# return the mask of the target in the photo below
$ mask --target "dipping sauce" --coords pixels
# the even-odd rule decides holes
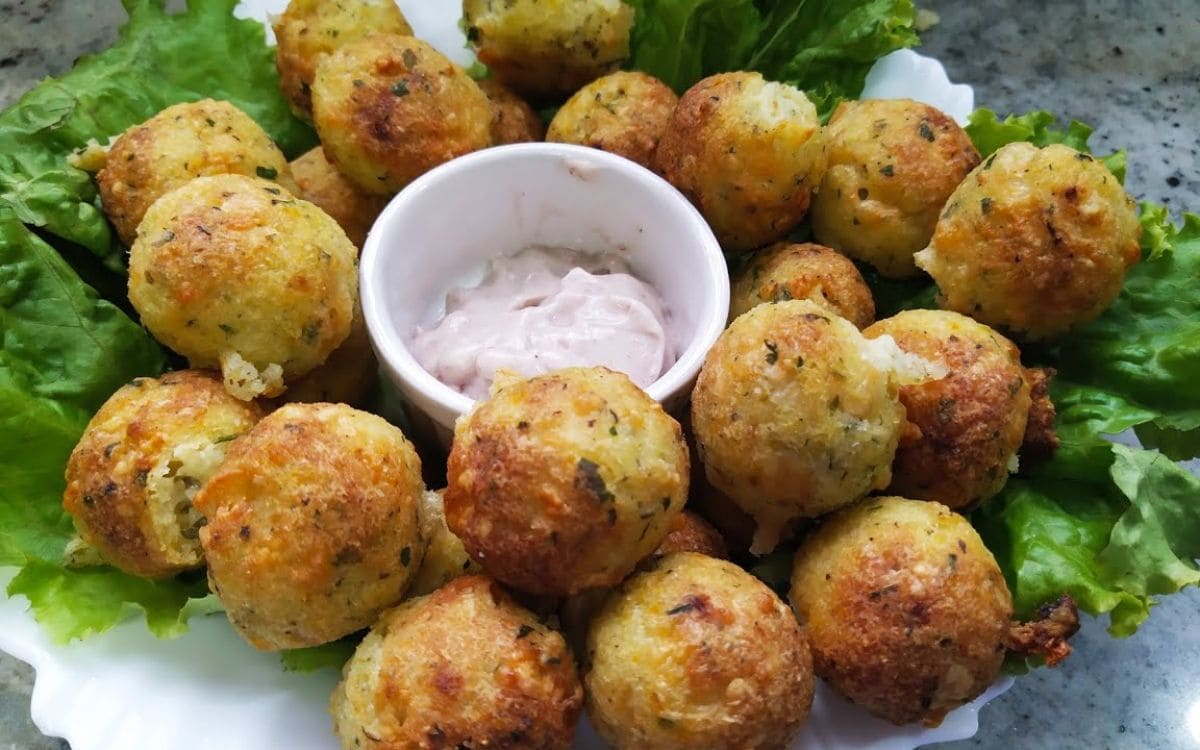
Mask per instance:
[[[675,362],[677,348],[670,334],[668,312],[655,289],[632,275],[626,262],[617,254],[587,254],[563,248],[533,247],[492,261],[482,282],[474,287],[456,287],[447,293],[444,316],[429,327],[418,327],[408,345],[419,364],[440,381],[475,399],[486,398],[496,370],[509,369],[527,377],[570,366],[605,366],[624,373],[645,389]]]

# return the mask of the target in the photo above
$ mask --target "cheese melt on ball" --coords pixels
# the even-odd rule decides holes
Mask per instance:
[[[604,366],[626,374],[638,385],[646,388],[674,363],[678,351],[669,329],[669,312],[656,290],[631,274],[628,264],[616,253],[588,254],[563,248],[531,247],[509,256],[493,259],[482,282],[474,287],[458,287],[447,292],[444,316],[429,327],[417,327],[408,345],[419,364],[442,382],[477,400],[486,397],[497,370],[511,370],[528,377],[571,366]]]

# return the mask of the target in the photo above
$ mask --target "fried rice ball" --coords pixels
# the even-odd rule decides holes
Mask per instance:
[[[92,418],[68,460],[63,503],[83,541],[97,551],[104,561],[127,573],[146,578],[166,578],[204,564],[197,532],[204,521],[192,504],[193,497],[223,459],[232,440],[249,429],[262,417],[260,407],[237,400],[225,392],[218,377],[210,373],[186,370],[168,373],[159,378],[138,378],[115,392]]]
[[[903,278],[919,274],[912,256],[929,243],[939,214],[951,193],[980,161],[980,155],[963,129],[951,118],[929,105],[906,99],[847,101],[838,106],[826,129],[828,165],[812,204],[812,226],[815,239],[875,267],[884,277]]]
[[[545,126],[539,116],[527,102],[495,79],[488,78],[477,83],[487,97],[492,110],[491,136],[493,145],[504,145],[516,143],[543,141],[545,133]]]
[[[656,151],[656,170],[692,201],[704,216],[727,252],[743,252],[782,239],[807,213],[813,189],[819,184],[826,160],[824,138],[815,108],[802,91],[783,83],[767,82],[756,72],[722,73],[703,79],[682,95]]]
[[[843,255],[827,247],[810,243],[801,244],[781,242],[760,251],[734,280],[731,296],[730,321],[759,304],[797,299],[806,299],[848,320],[861,329],[874,322],[875,306],[871,291],[856,266]]]
[[[949,711],[976,698],[998,677],[1005,655],[1005,642],[1012,615],[1012,600],[1000,569],[968,520],[937,503],[892,497],[870,498],[834,516],[803,542],[796,555],[790,592],[791,602],[809,631],[816,673],[838,692],[875,715],[901,725],[918,721],[935,727]]]
[[[328,157],[346,178],[370,194],[391,195],[430,169],[459,156],[491,145],[492,110],[486,95],[464,70],[426,43],[409,36],[378,34],[344,45],[320,61],[312,88],[314,123]]]
[[[892,481],[887,491],[916,499],[937,501],[957,511],[998,494],[1015,468],[1031,405],[1030,388],[1016,345],[992,329],[956,312],[932,310],[909,310],[879,322],[863,332],[869,339],[889,334],[901,349],[938,364],[947,370],[945,378],[900,387],[900,399],[905,408],[907,420],[915,426],[914,436],[901,439],[892,468]]]
[[[387,203],[386,198],[365,192],[344,177],[328,159],[319,145],[290,163],[291,173],[298,190],[298,196],[320,208],[338,223],[356,248],[362,248],[368,233],[378,216]]]
[[[478,58],[499,81],[527,98],[541,99],[568,95],[591,81],[618,68],[628,56],[634,11],[627,3],[616,0],[463,0],[463,21],[468,39],[474,47]]]
[[[330,706],[335,732],[345,750],[391,750],[395,748],[472,748],[566,750],[570,747],[584,698],[571,652],[560,634],[540,623],[533,613],[518,605],[496,582],[484,575],[461,576],[429,595],[413,599],[384,614],[343,669],[343,677],[333,694]]]
[[[545,140],[592,147],[618,154],[650,169],[654,169],[654,153],[667,127],[678,101],[674,92],[659,79],[641,72],[620,71],[595,80],[578,91],[558,110],[548,128]]]
[[[157,199],[197,177],[208,175],[237,174],[275,180],[289,189],[293,188],[286,158],[264,130],[246,114],[229,102],[206,99],[168,107],[141,124],[128,129],[114,141],[96,178],[104,211],[125,245],[132,245],[143,217]]]
[[[899,351],[890,339],[868,340],[850,323],[806,299],[759,305],[735,320],[708,353],[692,396],[692,424],[708,480],[756,519],[757,527],[751,551],[757,554],[772,551],[790,520],[820,516],[888,485],[905,411],[899,400],[897,368],[911,370],[914,380],[926,375],[926,364]]]
[[[348,337],[357,296],[356,250],[336,222],[314,205],[295,198],[273,183],[236,174],[198,178],[164,196],[148,210],[131,251],[129,265],[129,298],[154,337],[188,359],[193,367],[222,369],[228,390],[241,398],[279,395],[288,382],[316,368]]]
[[[1140,227],[1134,202],[1107,168],[1093,157],[1057,143],[1041,148],[1023,142],[1006,145],[993,154],[954,191],[941,214],[930,245],[916,255],[917,265],[933,277],[939,288],[941,306],[968,315],[988,325],[1008,329],[1031,341],[1051,337],[1097,318],[1118,295],[1128,269],[1140,259]]]
[[[631,577],[610,597],[590,628],[587,641],[589,669],[585,676],[588,714],[599,735],[615,748],[658,748],[662,750],[697,748],[711,749],[785,748],[807,719],[815,687],[808,639],[788,606],[763,583],[732,563],[685,551],[660,558],[651,569]]]
[[[366,402],[373,392],[378,381],[378,364],[370,340],[361,308],[356,306],[348,337],[326,358],[323,363],[288,385],[287,389],[278,399],[279,404],[299,402],[314,403],[318,402],[341,403],[357,406]]]
[[[447,526],[444,513],[443,490],[428,491],[424,494],[421,509],[422,536],[427,540],[426,553],[408,591],[409,596],[421,596],[431,593],[459,576],[482,572],[482,568],[468,555],[462,542]]]
[[[236,630],[258,650],[308,647],[326,643],[372,625],[382,610],[400,601],[421,562],[425,547],[417,512],[424,491],[419,456],[400,430],[379,417],[341,404],[288,404],[270,414],[230,447],[227,457],[193,501],[208,522],[199,535],[208,563],[208,579]]]
[[[281,91],[295,115],[308,120],[312,119],[312,102],[311,91],[318,63],[327,55],[342,46],[375,33],[411,35],[412,30],[394,0],[290,0],[284,13],[273,20],[272,25],[276,38],[276,63],[279,73]]]
[[[448,464],[449,484],[444,496],[446,520],[451,531],[462,539],[469,554],[496,578],[521,590],[534,594],[565,595],[618,582],[663,541],[687,497],[689,460],[679,424],[624,374],[599,367],[564,369],[494,387],[491,397],[457,422]]]

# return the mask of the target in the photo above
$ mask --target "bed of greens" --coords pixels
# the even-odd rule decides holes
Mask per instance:
[[[0,115],[0,457],[0,565],[20,567],[7,592],[27,597],[39,622],[59,643],[103,631],[137,610],[158,637],[179,635],[191,613],[209,605],[203,574],[155,584],[106,568],[69,569],[61,561],[73,528],[61,505],[64,463],[92,414],[123,382],[166,369],[172,358],[137,324],[126,302],[123,249],[104,217],[92,178],[66,159],[90,141],[102,142],[174,103],[208,97],[231,101],[259,122],[291,158],[315,144],[313,131],[292,116],[279,93],[274,62],[260,23],[233,18],[234,0],[193,0],[184,14],[168,14],[161,0],[124,0],[131,17],[114,47],[80,62],[61,78],[45,81]],[[1174,462],[1200,453],[1200,216],[1187,214],[1175,225],[1165,207],[1141,204],[1143,260],[1131,270],[1119,299],[1100,319],[1048,345],[1024,348],[1025,363],[1057,369],[1052,389],[1062,444],[1052,461],[1012,477],[1004,491],[971,516],[1007,576],[1019,616],[1066,591],[1091,615],[1108,615],[1112,634],[1129,636],[1149,614],[1154,598],[1200,582],[1200,479]],[[857,96],[870,65],[889,51],[918,44],[910,0],[633,0],[637,13],[630,66],[658,75],[679,91],[714,71],[749,69],[804,87],[827,115],[839,99]],[[984,157],[1011,141],[1062,142],[1085,151],[1090,129],[1077,121],[1061,129],[1045,111],[1004,118],[979,109],[966,129]],[[931,305],[933,288],[925,282],[874,282],[881,317],[904,307]],[[1147,448],[1130,447],[1105,438],[1131,428]],[[1124,178],[1124,153],[1103,159],[1118,178]],[[300,655],[291,657],[295,666],[318,665]]]

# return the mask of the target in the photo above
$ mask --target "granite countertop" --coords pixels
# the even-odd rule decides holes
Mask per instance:
[[[1165,204],[1177,213],[1185,209],[1200,211],[1200,68],[1195,57],[1200,45],[1200,4],[1193,0],[1067,0],[1051,3],[1029,0],[976,0],[970,3],[924,0],[918,4],[940,15],[940,23],[925,32],[923,52],[943,60],[952,80],[973,84],[978,104],[1005,113],[1039,108],[1096,125],[1093,144],[1100,152],[1121,146],[1129,149],[1128,188],[1133,195]],[[1164,599],[1134,637],[1120,641],[1106,635],[1103,622],[1088,621],[1074,643],[1077,651],[1063,666],[1030,674],[982,711],[980,732],[973,740],[937,746],[941,750],[976,748],[1200,748],[1200,630],[1194,626],[1200,592],[1195,589]],[[0,107],[7,104],[44,75],[64,72],[78,55],[110,45],[123,15],[118,1],[2,0],[0,8]],[[43,737],[29,721],[30,669],[0,653],[0,750],[61,750],[67,743]]]

